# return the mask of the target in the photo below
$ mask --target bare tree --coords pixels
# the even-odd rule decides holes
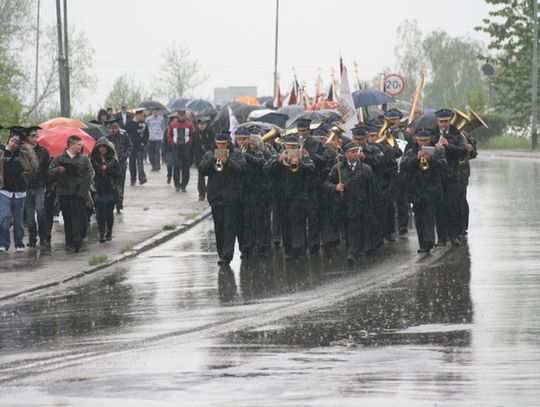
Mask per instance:
[[[48,110],[57,104],[57,95],[59,91],[57,40],[55,26],[49,26],[45,31],[45,38],[41,53],[42,53],[39,81],[39,93],[36,106],[33,100],[28,105],[26,114],[30,115]],[[93,60],[92,56],[94,52],[93,48],[89,44],[88,40],[85,34],[70,27],[70,82],[71,96],[72,100],[76,100],[88,89],[95,84],[96,79],[92,71],[93,67]],[[39,107],[39,112],[34,111]]]
[[[193,59],[189,51],[186,47],[173,44],[162,53],[163,62],[160,68],[160,75],[156,80],[159,85],[156,90],[158,94],[170,100],[183,96],[188,92],[192,91],[203,83],[208,79],[208,75],[201,72],[201,67],[197,59]]]
[[[121,105],[125,104],[131,107],[136,107],[140,102],[153,98],[146,90],[142,84],[137,84],[132,77],[125,74],[116,79],[114,83],[111,91],[108,95],[105,101],[105,106],[109,106],[114,108],[119,109]]]

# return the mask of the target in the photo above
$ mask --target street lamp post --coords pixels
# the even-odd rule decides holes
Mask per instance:
[[[537,132],[538,108],[538,0],[533,0],[533,46],[532,69],[531,87],[532,95],[531,106],[532,104],[532,113],[531,134],[532,150],[537,149],[537,140],[538,136]]]
[[[274,98],[275,98],[277,94],[278,78],[278,73],[277,69],[278,61],[278,39],[279,17],[279,0],[276,0],[276,9],[275,30],[275,44],[274,65]]]

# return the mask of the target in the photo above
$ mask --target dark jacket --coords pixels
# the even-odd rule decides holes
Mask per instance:
[[[255,148],[254,150],[251,146],[243,153],[242,153],[246,161],[246,170],[244,175],[242,178],[242,188],[241,201],[247,203],[254,204],[259,196],[259,192],[262,186],[261,183],[264,173],[263,172],[263,168],[265,161],[263,153]],[[239,147],[237,151],[242,151]]]
[[[242,154],[234,149],[231,144],[229,151],[228,161],[224,166],[223,171],[219,172],[215,170],[215,166],[214,151],[208,151],[203,157],[199,165],[199,169],[204,176],[208,176],[207,197],[208,201],[212,206],[227,205],[236,205],[240,200],[242,189],[242,178],[246,170],[246,161]]]
[[[202,158],[206,152],[211,150],[214,143],[214,136],[210,130],[207,128],[203,131],[198,129],[193,135],[192,141],[193,155],[193,161],[196,166],[200,165]]]
[[[149,136],[149,132],[147,124],[144,122],[130,121],[126,126],[126,131],[128,134],[132,144],[133,148],[132,153],[143,151],[145,146],[148,142]]]
[[[0,145],[0,189],[6,189],[12,192],[24,192],[33,173],[38,169],[39,165],[35,152],[28,144],[20,147],[17,151],[13,152],[6,151],[6,146],[1,144]],[[9,174],[14,171],[16,174],[16,180]],[[10,177],[9,182],[5,178]],[[10,163],[6,163],[9,159]]]
[[[443,178],[447,169],[447,164],[443,150],[437,148],[429,163],[429,170],[422,170],[420,167],[420,161],[417,156],[420,147],[417,145],[407,150],[400,163],[400,171],[404,172],[408,175],[409,185],[409,200],[414,203],[427,203],[436,204],[443,198]]]
[[[116,195],[116,187],[115,180],[120,176],[121,172],[120,165],[115,155],[114,146],[105,138],[99,139],[94,148],[91,155],[91,161],[95,174],[93,184],[96,193],[101,194],[105,194]],[[103,159],[99,152],[99,146],[106,146],[108,150],[106,155]],[[107,166],[105,170],[101,169],[103,165]]]
[[[295,172],[290,171],[290,168],[279,161],[279,156],[273,156],[264,166],[264,171],[273,179],[276,196],[277,201],[290,200],[307,200],[313,174],[315,170],[315,165],[309,156],[303,156],[300,161],[299,170]]]
[[[366,216],[371,210],[373,203],[373,176],[372,169],[361,161],[358,161],[353,171],[346,161],[334,165],[325,183],[325,189],[337,196],[341,194],[335,189],[339,181],[339,173],[338,168],[341,172],[341,181],[345,187],[343,194],[343,202],[345,209],[345,217],[352,219]]]
[[[88,156],[80,153],[71,158],[65,150],[64,152],[51,161],[48,172],[51,179],[56,182],[56,188],[58,196],[62,196],[77,195],[83,199],[87,199],[95,173]],[[66,172],[61,172],[58,168],[62,166],[66,168]]]
[[[133,146],[130,138],[125,130],[120,129],[120,131],[116,134],[111,134],[107,137],[109,141],[113,144],[115,149],[117,158],[120,163],[125,163],[128,159],[132,152]]]
[[[38,162],[38,167],[36,171],[31,176],[27,186],[29,188],[37,188],[46,187],[48,180],[48,170],[50,162],[50,156],[48,150],[37,143],[33,149],[36,155]]]
[[[127,112],[126,119],[126,123],[124,123],[122,114],[123,113],[119,112],[115,115],[115,117],[121,129],[125,129],[129,123],[133,121],[134,117],[133,113]]]
[[[447,168],[446,179],[451,182],[456,182],[460,181],[460,166],[459,162],[467,157],[468,152],[463,137],[457,128],[451,125],[447,137],[448,145],[444,147],[444,150],[447,163]],[[437,144],[440,138],[440,132],[437,127],[434,131],[432,144]]]

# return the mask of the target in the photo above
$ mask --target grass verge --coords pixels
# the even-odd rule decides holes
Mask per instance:
[[[90,266],[94,266],[105,262],[109,258],[105,255],[97,255],[89,258],[88,263]]]

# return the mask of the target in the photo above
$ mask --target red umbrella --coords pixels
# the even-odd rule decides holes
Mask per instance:
[[[38,142],[49,151],[50,157],[55,157],[63,153],[67,146],[67,140],[70,136],[75,135],[79,136],[81,138],[83,145],[83,153],[90,154],[96,143],[96,140],[82,130],[77,128],[67,127],[56,127],[46,130],[38,130],[39,137]]]

